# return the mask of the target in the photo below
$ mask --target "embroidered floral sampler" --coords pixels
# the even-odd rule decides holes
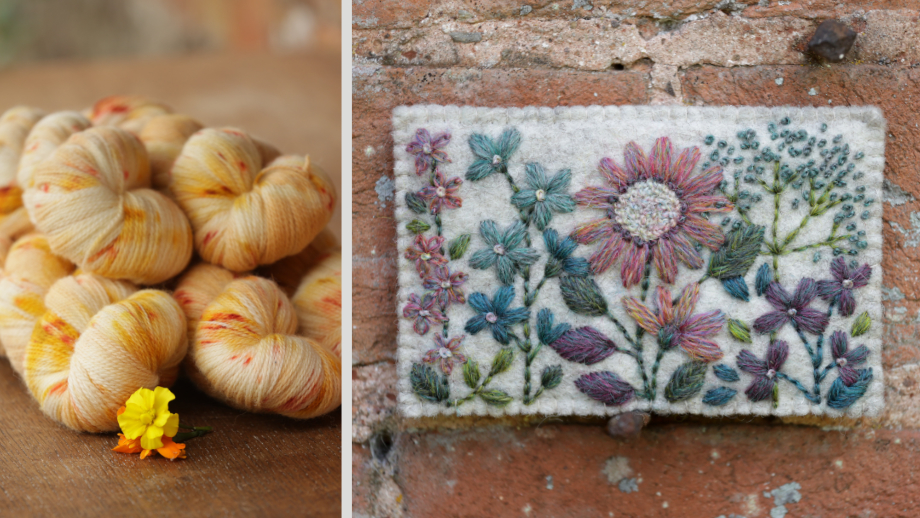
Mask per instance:
[[[399,290],[397,295],[399,406],[404,416],[487,414],[607,415],[637,409],[661,413],[859,416],[876,414],[884,404],[881,356],[882,202],[885,120],[876,108],[650,107],[590,107],[499,109],[447,106],[402,106],[393,112]]]

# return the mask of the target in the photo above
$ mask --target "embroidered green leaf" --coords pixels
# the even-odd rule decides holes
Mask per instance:
[[[752,343],[751,335],[749,326],[745,322],[734,319],[728,319],[728,329],[732,336],[738,340],[745,343]]]
[[[464,365],[463,370],[464,380],[467,386],[473,389],[477,387],[481,377],[479,366],[475,361],[470,359]]]
[[[745,275],[754,263],[760,251],[764,238],[765,227],[756,225],[749,225],[729,232],[724,243],[720,249],[711,255],[707,271],[708,275],[721,280]]]
[[[569,309],[578,314],[592,316],[602,316],[606,314],[608,310],[608,306],[606,301],[602,295],[599,288],[593,279],[586,277],[577,277],[567,276],[560,279],[560,289],[564,300]]]
[[[428,206],[424,199],[415,193],[409,192],[405,194],[405,202],[409,209],[418,214],[422,214],[428,211]]]
[[[702,390],[708,365],[703,362],[691,362],[680,365],[672,375],[670,380],[665,388],[665,397],[670,402],[677,402],[686,400],[696,395]]]
[[[492,364],[490,371],[490,377],[508,370],[513,362],[514,356],[514,349],[510,347],[502,347],[494,358]]]
[[[470,234],[464,234],[450,241],[448,249],[451,260],[457,260],[462,257],[469,247],[471,236]]]
[[[868,312],[864,312],[859,315],[853,323],[851,333],[851,337],[857,337],[862,335],[869,331],[872,322]]]
[[[431,225],[425,222],[418,220],[413,220],[406,225],[406,228],[410,231],[416,234],[421,234],[425,232],[431,228]]]
[[[488,404],[492,406],[503,407],[510,403],[513,399],[509,394],[497,389],[485,391],[479,393],[480,398]]]
[[[436,372],[431,366],[420,363],[414,363],[410,375],[410,384],[412,389],[420,398],[437,403],[447,400],[450,396],[450,391],[447,378],[439,375]]]
[[[541,378],[541,385],[547,390],[555,388],[561,383],[563,375],[562,368],[560,365],[555,365],[544,368]]]

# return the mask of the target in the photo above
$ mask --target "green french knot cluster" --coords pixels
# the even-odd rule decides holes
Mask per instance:
[[[850,255],[852,264],[856,264],[855,256],[868,246],[865,230],[859,228],[861,222],[870,218],[870,206],[877,201],[868,194],[863,179],[866,174],[858,169],[858,162],[865,156],[862,151],[853,151],[842,135],[827,136],[827,123],[822,123],[817,134],[812,134],[804,129],[795,129],[789,117],[766,124],[767,133],[763,138],[752,128],[737,132],[734,139],[718,139],[712,135],[705,136],[704,143],[708,146],[707,161],[701,166],[705,169],[716,162],[731,173],[732,183],[725,179],[719,188],[737,205],[738,218],[725,217],[720,221],[723,227],[739,230],[748,221],[747,214],[756,205],[764,202],[768,196],[782,197],[782,204],[796,212],[807,208],[806,218],[812,218],[833,212],[833,226],[828,239],[817,245],[792,247],[797,231],[782,250],[782,242],[776,244],[776,253],[815,248],[813,259],[817,263],[822,257],[822,248],[827,248],[835,256]],[[779,199],[775,199],[777,216],[783,207]]]

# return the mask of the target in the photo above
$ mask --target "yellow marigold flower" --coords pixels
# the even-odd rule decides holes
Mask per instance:
[[[164,447],[163,437],[171,438],[177,434],[179,426],[179,415],[169,412],[168,403],[176,398],[171,391],[163,387],[157,387],[153,390],[142,388],[135,392],[127,401],[123,412],[119,411],[117,419],[125,438],[132,441],[140,438],[140,447],[145,450],[157,450]]]

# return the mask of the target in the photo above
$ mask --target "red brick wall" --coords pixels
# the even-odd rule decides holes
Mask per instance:
[[[914,497],[918,481],[911,472],[920,417],[917,409],[920,351],[920,77],[920,4],[917,0],[791,1],[642,0],[582,1],[366,0],[353,3],[354,375],[355,511],[368,516],[746,516],[769,516],[784,498],[764,494],[792,482],[800,485],[801,501],[784,504],[791,516],[920,516]],[[392,202],[377,182],[393,174],[389,114],[394,106],[417,103],[466,104],[482,106],[648,104],[810,106],[877,104],[888,118],[884,240],[886,410],[879,420],[857,423],[819,423],[824,428],[800,428],[766,421],[753,425],[691,419],[677,422],[655,417],[640,439],[625,442],[605,436],[599,422],[549,425],[538,420],[444,420],[406,423],[394,416],[396,252]],[[802,52],[819,22],[830,17],[839,18],[860,33],[844,64],[817,63]],[[608,459],[618,456],[628,459],[640,490],[626,494],[603,474]]]

